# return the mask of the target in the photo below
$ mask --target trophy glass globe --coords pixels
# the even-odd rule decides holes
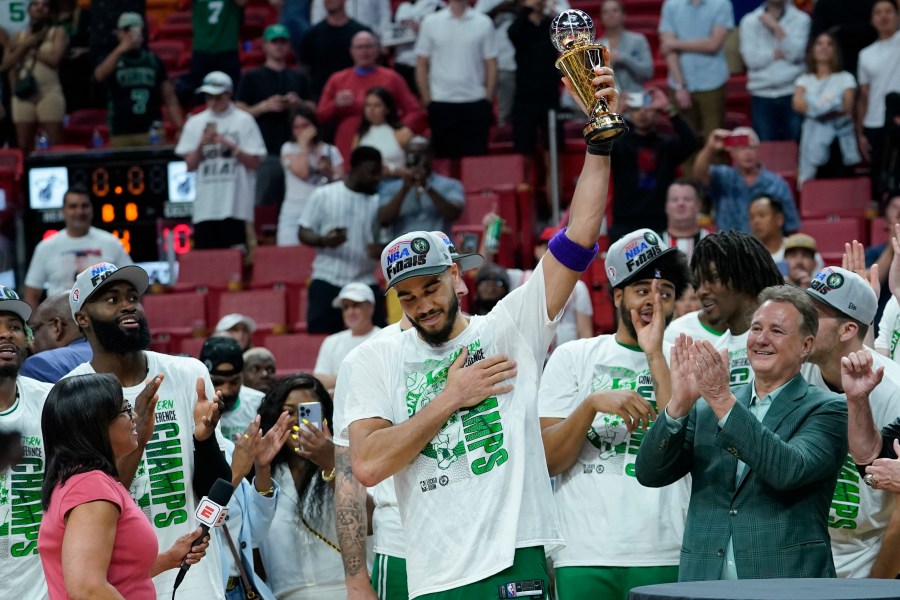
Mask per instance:
[[[559,52],[565,52],[581,46],[593,44],[595,39],[595,28],[591,17],[583,11],[575,9],[568,9],[556,15],[550,25],[552,42]]]

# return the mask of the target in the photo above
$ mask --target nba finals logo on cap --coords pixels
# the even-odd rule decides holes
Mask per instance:
[[[421,237],[417,237],[407,242],[401,242],[392,247],[387,256],[387,276],[392,279],[404,271],[411,268],[422,266],[426,265],[426,256],[430,248],[429,241]]]
[[[626,266],[630,274],[641,267],[655,257],[662,253],[657,236],[653,233],[648,231],[632,240],[625,245],[624,250],[626,261]]]
[[[832,271],[829,267],[818,272],[810,284],[810,288],[822,295],[825,296],[832,291],[840,288],[844,283],[844,278],[842,274]]]

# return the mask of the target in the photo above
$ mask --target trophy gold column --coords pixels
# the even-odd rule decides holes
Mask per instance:
[[[589,111],[589,120],[582,133],[587,143],[604,140],[611,140],[624,134],[629,130],[622,115],[610,112],[605,99],[594,97],[596,89],[591,81],[597,76],[594,71],[595,67],[605,66],[604,55],[605,47],[595,43],[595,30],[591,17],[581,10],[569,9],[558,14],[551,23],[551,38],[554,45],[561,54],[555,65],[568,78],[583,104]]]

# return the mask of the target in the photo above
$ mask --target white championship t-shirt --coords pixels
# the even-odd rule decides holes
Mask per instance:
[[[380,327],[374,327],[368,333],[355,337],[350,330],[344,330],[326,337],[319,351],[313,372],[331,375],[337,375],[340,364],[348,355],[354,349],[366,341],[373,338],[380,331]]]
[[[622,418],[614,414],[598,413],[586,434],[577,460],[570,468],[556,477],[555,495],[561,528],[566,545],[553,555],[555,566],[602,566],[633,567],[678,565],[685,519],[690,495],[690,476],[662,488],[642,487],[636,479],[635,462],[645,430],[629,434]],[[614,334],[573,341],[556,349],[549,359],[542,376],[539,397],[539,417],[566,419],[591,393],[602,390],[631,389],[644,397],[656,408],[654,387],[645,353],[639,349],[617,343]]]
[[[101,262],[109,262],[119,267],[131,265],[132,261],[119,239],[110,233],[91,226],[86,235],[81,237],[71,237],[64,228],[53,236],[42,241],[37,245],[25,279],[25,285],[30,288],[43,289],[46,283],[48,297],[71,289],[78,274],[91,266]]]
[[[215,394],[207,368],[196,359],[166,355],[146,350],[148,379],[161,373],[165,375],[158,392],[159,400],[156,407],[156,422],[153,436],[146,446],[129,492],[155,529],[160,549],[169,549],[180,536],[193,531],[200,525],[194,516],[198,500],[193,493],[194,458],[193,454],[194,408],[196,401],[196,381],[199,376],[205,380],[207,398],[213,398]],[[178,590],[178,596],[186,598],[225,599],[225,595],[217,544],[211,543],[203,560],[191,567]],[[177,569],[164,571],[153,579],[159,600],[170,600]],[[132,387],[123,388],[124,398],[133,403],[146,384],[142,383]],[[96,372],[88,361],[68,373],[68,377]],[[224,441],[219,439],[220,447],[224,449]]]
[[[410,419],[444,389],[449,366],[465,345],[469,364],[502,353],[517,363],[518,374],[512,381],[514,390],[455,413],[410,465],[394,475],[406,543],[408,585],[411,598],[467,585],[495,574],[512,565],[516,548],[543,546],[548,553],[562,544],[550,489],[537,414],[537,388],[546,351],[554,335],[556,322],[548,317],[542,262],[526,284],[503,298],[486,317],[471,317],[466,329],[448,343],[433,348],[421,340],[414,328],[394,337],[381,336],[359,348],[353,365],[345,423],[377,417],[398,425]]]
[[[829,531],[835,568],[838,577],[867,578],[881,549],[885,531],[891,518],[895,501],[892,494],[883,490],[874,490],[863,483],[852,457],[848,455],[839,474],[829,514]],[[884,380],[870,394],[869,400],[875,425],[879,430],[895,420],[900,413],[900,366],[871,350],[876,367],[884,366]],[[817,366],[806,362],[800,372],[812,384],[824,389],[828,389]]]
[[[568,299],[559,322],[555,339],[552,345],[555,347],[578,338],[577,323],[577,313],[593,317],[593,308],[589,289],[583,280],[579,279]],[[514,289],[525,283],[533,271],[510,268],[507,272],[511,288]]]
[[[900,353],[897,352],[898,341],[900,341],[900,304],[894,296],[891,296],[884,308],[881,319],[878,325],[879,330],[878,335],[874,342],[875,349],[887,351],[889,357],[896,362],[900,362]]]
[[[683,333],[691,337],[694,341],[707,340],[718,350],[727,348],[730,362],[730,386],[746,384],[752,380],[752,370],[749,363],[747,353],[747,344],[749,329],[741,335],[734,335],[729,331],[721,333],[710,328],[700,321],[699,316],[702,311],[697,311],[682,316],[671,322],[665,331],[664,337],[665,343],[674,344],[679,334]]]
[[[242,434],[257,415],[260,404],[265,395],[263,392],[241,385],[236,403],[232,410],[225,412],[221,417],[219,426],[223,437],[232,442],[235,434]]]
[[[18,431],[22,437],[22,458],[18,464],[0,474],[0,583],[0,598],[7,600],[43,600],[49,597],[38,549],[38,535],[42,514],[41,491],[46,465],[46,459],[41,428],[41,417],[46,397],[53,385],[20,376],[16,380],[17,397],[13,405],[0,414],[0,432]]]
[[[373,516],[374,549],[376,553],[405,559],[406,553],[402,525],[393,478],[389,477],[371,489],[375,505]],[[334,432],[333,443],[345,447],[350,447],[348,425],[344,419],[353,363],[361,345],[353,349],[340,364],[333,397],[334,410],[333,408]],[[398,322],[379,330],[372,339],[388,336],[399,336],[402,332]]]
[[[214,143],[205,145],[202,150],[203,159],[196,170],[196,198],[194,202],[192,222],[217,221],[231,218],[253,223],[254,219],[254,204],[256,180],[256,172],[245,167],[226,145]],[[244,154],[261,157],[267,156],[267,150],[255,119],[248,113],[232,105],[220,114],[207,109],[189,118],[185,124],[181,136],[175,149],[177,155],[186,156],[196,149],[208,124],[214,124],[218,133],[238,146]]]
[[[858,81],[860,86],[869,85],[868,101],[863,123],[863,127],[876,129],[885,127],[886,96],[890,93],[900,91],[900,60],[896,60],[900,53],[900,31],[897,31],[893,36],[887,39],[877,41],[860,51],[858,63]]]

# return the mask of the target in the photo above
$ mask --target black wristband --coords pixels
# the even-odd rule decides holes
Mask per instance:
[[[587,144],[587,153],[593,155],[606,156],[610,156],[613,146],[613,141],[594,141]]]

